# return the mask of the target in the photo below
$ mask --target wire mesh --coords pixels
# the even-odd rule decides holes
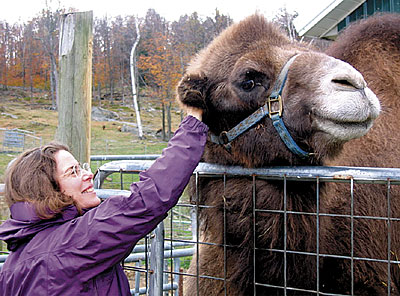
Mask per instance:
[[[363,270],[364,265],[372,269],[382,264],[386,264],[386,274],[380,274],[377,268],[376,273],[383,288],[375,290],[373,285],[370,291],[385,291],[385,295],[398,295],[398,278],[391,274],[395,268],[397,274],[400,267],[396,249],[398,248],[399,234],[391,224],[399,222],[400,212],[392,207],[399,195],[399,169],[384,169],[380,171],[375,168],[357,168],[360,174],[352,176],[353,168],[345,168],[349,171],[337,176],[326,172],[333,168],[316,168],[315,174],[309,174],[305,177],[296,177],[298,168],[286,168],[286,173],[279,175],[283,168],[271,169],[270,174],[256,174],[257,169],[247,176],[252,180],[251,190],[252,194],[252,236],[256,238],[259,231],[257,218],[257,213],[268,213],[282,216],[282,247],[276,247],[258,246],[253,239],[252,276],[252,295],[270,295],[271,291],[278,295],[357,295],[358,291],[367,291],[367,288],[359,288],[363,283],[359,273]],[[201,234],[197,236],[199,240],[195,242],[197,246],[197,254],[199,254],[199,246],[217,246],[223,250],[223,272],[218,276],[207,268],[213,269],[212,265],[208,266],[196,256],[196,273],[190,275],[196,277],[197,295],[207,295],[201,287],[205,280],[224,281],[223,290],[218,290],[222,285],[215,284],[215,289],[212,295],[248,295],[250,289],[244,289],[237,293],[237,285],[233,285],[236,292],[232,294],[232,288],[227,288],[226,282],[232,282],[232,272],[227,271],[227,266],[233,269],[241,267],[236,266],[232,267],[232,261],[227,263],[227,248],[243,248],[240,242],[236,245],[226,240],[227,218],[227,210],[225,206],[227,178],[236,179],[238,175],[224,168],[218,168],[226,172],[213,175],[209,172],[199,169],[203,173],[196,173],[196,195],[201,195],[201,191],[211,191],[207,186],[200,187],[201,178],[221,178],[217,186],[214,182],[211,187],[220,186],[223,191],[223,201],[222,217],[224,233],[220,233],[224,242],[220,244],[201,239]],[[341,250],[342,254],[330,253],[326,243],[321,252],[321,219],[343,220],[350,225],[349,236],[349,250]],[[288,222],[293,216],[310,217],[315,220],[315,242],[313,250],[296,250],[288,247]],[[326,206],[321,212],[321,183],[323,188],[327,187],[326,183],[335,183],[335,186],[347,186],[349,194],[345,197],[348,201],[350,208],[348,213],[330,213]],[[282,275],[283,279],[282,284],[270,283],[264,278],[261,283],[257,278],[261,262],[256,253],[260,250],[283,255]],[[292,269],[288,268],[288,262],[292,261],[297,256],[308,256],[315,259],[315,279],[313,287],[305,287],[297,286],[289,280],[293,278]],[[350,271],[342,276],[350,279],[338,279],[338,283],[347,280],[349,287],[341,287],[326,289],[321,284],[324,280],[321,275],[321,266],[326,259],[332,260],[337,259],[350,262],[349,267]],[[315,211],[304,211],[288,207],[288,184],[293,187],[293,181],[309,187],[312,182],[316,188],[314,197],[307,196],[315,200]],[[281,179],[282,189],[282,208],[272,209],[257,207],[258,189],[257,180],[275,183],[277,179]],[[386,229],[385,233],[366,233],[360,235],[359,230],[367,223],[374,224],[381,224],[377,230]],[[203,215],[197,222],[197,226],[205,221],[206,225],[202,231],[211,231],[207,222],[211,215]],[[372,186],[376,189],[369,194],[374,195],[377,191],[384,193],[372,198],[366,198],[365,193],[370,189],[360,190]],[[379,249],[374,243],[380,241],[373,236],[380,238],[387,243],[387,247]],[[361,201],[377,202],[377,205],[369,205],[369,210],[363,210]],[[202,204],[197,197],[196,208],[202,210],[210,207],[206,204]],[[299,264],[298,268],[300,273],[312,267]],[[371,244],[363,244],[364,251],[360,252],[360,241],[364,242],[369,240],[370,235]],[[397,245],[392,244],[392,236],[396,236]],[[384,249],[385,257],[380,256],[379,250]],[[246,178],[245,172],[241,171],[240,178]],[[245,273],[247,266],[242,266],[241,270]],[[394,199],[391,193],[396,186]],[[214,260],[221,260],[217,253]],[[386,208],[386,213],[382,212],[379,208]],[[386,194],[381,187],[386,187]],[[329,198],[324,194],[322,199]],[[269,265],[261,267],[268,269]],[[372,225],[369,229],[375,229]],[[368,279],[373,281],[377,279]],[[322,201],[326,205],[326,201]]]

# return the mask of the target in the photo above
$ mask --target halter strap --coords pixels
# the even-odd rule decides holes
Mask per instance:
[[[295,55],[288,60],[282,69],[275,83],[271,94],[268,98],[266,104],[265,104],[234,127],[228,131],[222,131],[219,136],[217,136],[211,132],[210,140],[214,143],[227,146],[228,147],[233,140],[253,126],[267,115],[271,118],[273,125],[277,131],[282,140],[290,151],[302,158],[310,157],[311,153],[306,152],[297,145],[286,128],[282,119],[283,105],[281,96],[287,79],[289,68],[298,55]]]

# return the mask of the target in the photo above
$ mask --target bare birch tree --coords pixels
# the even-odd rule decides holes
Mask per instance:
[[[138,135],[141,140],[143,138],[143,134],[141,121],[139,109],[137,99],[136,77],[135,75],[136,71],[136,62],[135,55],[136,49],[140,39],[140,32],[138,23],[137,18],[135,23],[136,27],[136,34],[137,36],[135,41],[132,47],[130,55],[130,63],[131,81],[132,87],[133,103],[136,114],[137,123],[138,129]]]
[[[294,19],[298,17],[298,13],[295,11],[292,13],[287,10],[285,6],[284,8],[280,8],[277,14],[274,18],[273,21],[276,23],[287,32],[288,36],[292,41],[297,39],[298,35],[298,34],[294,25]]]

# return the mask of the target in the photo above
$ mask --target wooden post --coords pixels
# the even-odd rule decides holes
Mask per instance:
[[[60,44],[59,48],[60,70],[60,79],[59,88],[60,98],[58,112],[58,126],[55,139],[69,146],[74,157],[82,163],[90,161],[91,117],[92,83],[92,52],[93,34],[92,30],[93,24],[93,11],[83,12],[71,13],[63,15],[60,28]]]

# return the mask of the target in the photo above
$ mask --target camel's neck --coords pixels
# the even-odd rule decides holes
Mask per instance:
[[[265,248],[282,248],[284,233],[287,233],[287,241],[290,246],[296,249],[298,244],[305,248],[306,242],[316,242],[309,236],[314,236],[316,231],[316,216],[309,213],[316,213],[317,203],[317,195],[316,186],[313,182],[281,181],[272,181],[261,179],[252,180],[251,178],[232,178],[225,181],[206,178],[200,184],[200,192],[202,192],[200,203],[209,206],[214,206],[214,214],[210,216],[210,209],[201,210],[201,219],[206,229],[222,223],[226,217],[226,230],[232,244],[252,244],[242,240],[253,240],[248,234],[253,232],[253,223],[256,222],[256,233],[257,239]]]

